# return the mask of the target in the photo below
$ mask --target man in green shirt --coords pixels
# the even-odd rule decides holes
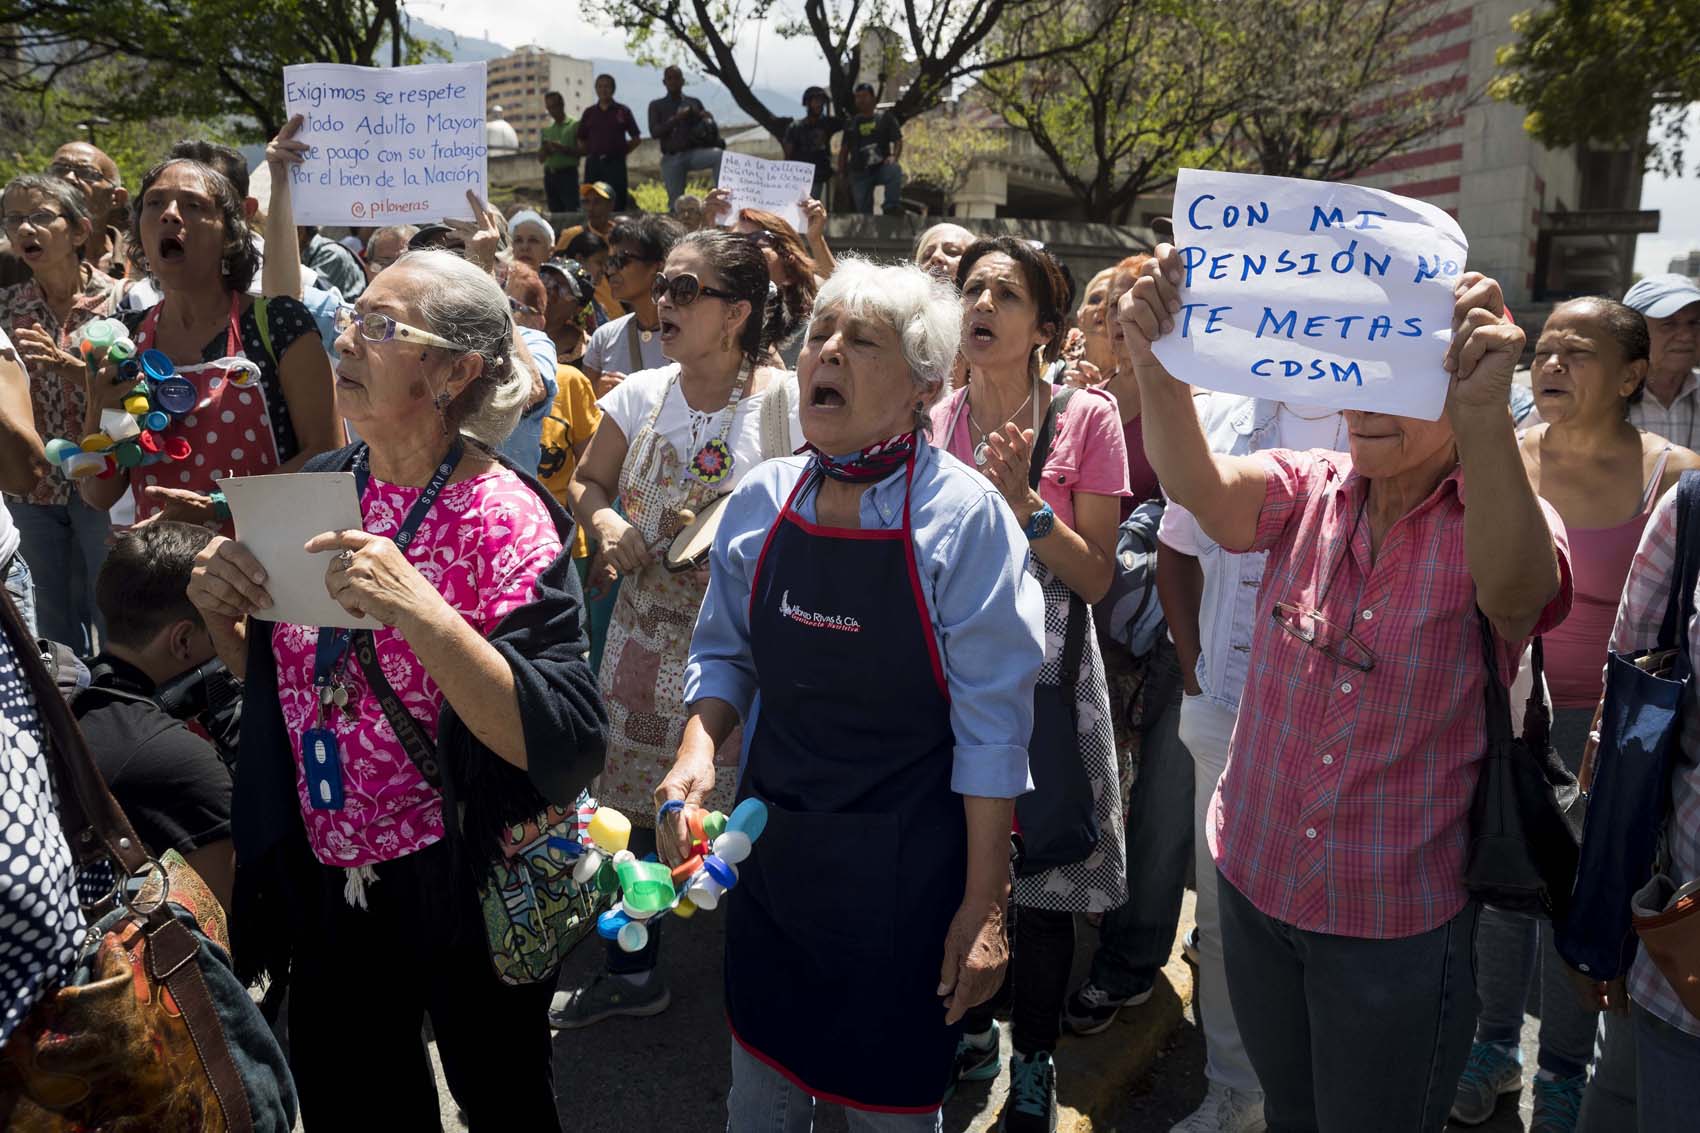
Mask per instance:
[[[544,167],[544,182],[549,212],[554,213],[574,212],[579,206],[578,165],[580,150],[578,139],[578,121],[565,117],[563,96],[558,92],[550,91],[545,95],[545,107],[553,121],[542,129],[542,141],[538,156]]]

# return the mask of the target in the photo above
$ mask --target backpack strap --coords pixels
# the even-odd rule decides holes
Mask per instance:
[[[279,362],[272,344],[268,313],[268,299],[264,296],[259,296],[254,299],[253,309],[260,338],[267,356],[271,361],[275,370]]]
[[[1700,471],[1686,471],[1681,475],[1676,492],[1677,525],[1676,530],[1676,555],[1665,613],[1658,639],[1659,648],[1680,647],[1686,656],[1689,652],[1689,625],[1695,613],[1694,592],[1700,576]]]
[[[792,455],[796,447],[791,436],[789,423],[791,402],[795,386],[793,381],[776,380],[776,384],[770,387],[764,400],[760,416],[761,446],[762,460]]]

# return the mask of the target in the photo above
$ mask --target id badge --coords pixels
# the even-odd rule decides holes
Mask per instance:
[[[316,809],[339,810],[344,806],[344,794],[340,763],[339,745],[334,731],[327,728],[311,728],[303,734],[302,745],[303,761],[311,805]]]

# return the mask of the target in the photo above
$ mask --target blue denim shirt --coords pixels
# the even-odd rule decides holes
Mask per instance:
[[[556,379],[557,355],[553,342],[545,332],[521,326],[519,332],[541,372],[547,394],[538,406],[522,415],[501,448],[502,453],[517,465],[532,473],[536,472],[541,458],[541,433],[544,421],[553,406],[558,387]]]
[[[931,626],[939,642],[955,739],[952,790],[965,795],[1012,798],[1032,788],[1026,751],[1032,730],[1033,690],[1045,653],[1044,601],[1039,584],[1028,571],[1029,541],[990,482],[932,445],[922,444],[916,457],[911,512],[916,559]],[[756,565],[770,529],[811,457],[769,460],[750,472],[728,500],[711,554],[709,587],[696,624],[685,680],[686,704],[712,696],[730,703],[747,722],[759,708],[756,674],[750,651],[748,608]],[[905,477],[901,470],[863,493],[859,517],[863,529],[890,530],[902,525]],[[796,506],[803,520],[815,519],[815,494],[812,489]],[[846,674],[846,679],[878,679],[877,675]]]

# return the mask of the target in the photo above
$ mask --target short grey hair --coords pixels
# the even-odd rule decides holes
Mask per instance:
[[[369,251],[380,239],[392,237],[399,239],[405,252],[407,243],[419,230],[417,226],[410,224],[401,224],[382,227],[372,233],[365,243],[365,248]]]
[[[882,321],[897,333],[913,383],[922,390],[932,390],[948,381],[959,349],[962,323],[961,300],[954,287],[909,264],[882,265],[854,256],[840,258],[834,271],[816,294],[809,328],[826,313]]]
[[[437,249],[406,252],[394,264],[416,270],[423,282],[414,300],[424,329],[484,359],[483,372],[449,406],[445,415],[459,432],[489,449],[500,448],[514,428],[530,394],[530,383],[512,355],[514,325],[506,294],[485,271],[452,252]]]
[[[72,224],[73,229],[77,222],[88,222],[93,228],[93,221],[86,198],[80,189],[65,179],[55,176],[43,174],[23,174],[10,180],[0,192],[0,203],[14,191],[28,192],[35,191],[49,197]]]

